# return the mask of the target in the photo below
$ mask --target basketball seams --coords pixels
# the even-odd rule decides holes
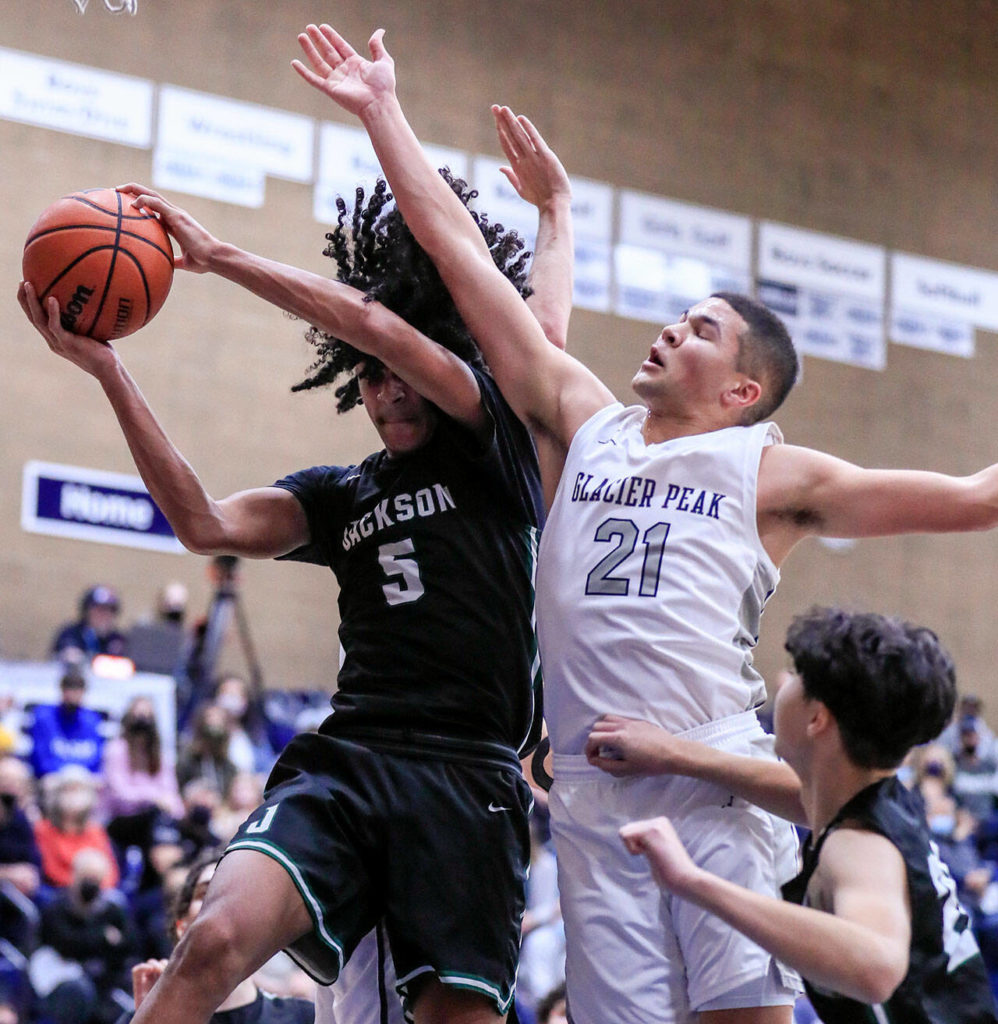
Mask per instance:
[[[129,197],[113,189],[93,189],[65,195],[42,211],[24,244],[23,265],[24,278],[35,282],[40,299],[54,294],[58,300],[64,328],[98,340],[117,340],[147,324],[161,307],[169,291],[176,265],[171,242],[159,219],[130,205]]]

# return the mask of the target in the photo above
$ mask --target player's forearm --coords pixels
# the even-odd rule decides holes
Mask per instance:
[[[215,502],[207,493],[191,466],[171,442],[128,372],[119,361],[102,373],[99,381],[111,405],[125,438],[137,469],[151,496],[166,517],[181,543],[195,553],[212,554],[225,552],[224,537]]]
[[[704,745],[695,744],[674,773],[690,776],[727,788],[736,795],[786,820],[808,825],[807,818],[801,799],[800,779],[790,766],[782,762],[731,753]]]
[[[570,194],[558,193],[539,210],[538,232],[530,274],[530,283],[534,291],[526,302],[540,324],[548,340],[563,350],[567,344],[567,334],[573,299],[574,242]]]
[[[256,255],[226,243],[219,243],[208,261],[209,271],[242,287],[275,306],[367,352],[378,339],[368,339],[364,328],[366,307],[361,291],[314,273]]]
[[[908,951],[871,929],[820,910],[800,906],[750,891],[702,870],[677,894],[711,911],[813,983],[865,1003],[878,1003],[887,999],[907,972]]]

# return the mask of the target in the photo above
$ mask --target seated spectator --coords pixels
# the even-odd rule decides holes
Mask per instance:
[[[138,671],[175,675],[181,668],[186,656],[187,639],[184,624],[188,602],[188,589],[183,583],[175,581],[165,584],[157,596],[155,615],[152,619],[139,620],[130,628],[128,636],[128,651]]]
[[[239,771],[268,774],[276,761],[276,755],[268,737],[267,724],[261,701],[253,699],[248,682],[241,675],[229,674],[220,677],[216,686],[214,700],[230,714],[230,735],[227,755]]]
[[[963,725],[968,718],[975,719],[975,727],[979,740],[979,756],[998,759],[998,745],[993,731],[983,719],[983,702],[977,694],[967,693],[959,697],[952,721],[946,727],[936,741],[942,745],[955,757],[959,754],[962,744],[961,732]]]
[[[68,765],[78,765],[93,773],[100,772],[104,739],[101,730],[103,718],[99,712],[83,706],[86,687],[86,677],[78,667],[68,666],[60,681],[61,702],[56,705],[39,704],[34,706],[28,731],[31,738],[31,749],[29,758],[35,777],[39,779]]]
[[[980,720],[973,716],[967,716],[959,723],[960,747],[954,759],[955,767],[952,789],[958,805],[966,809],[980,821],[988,820],[994,811],[996,795],[996,775],[998,764],[993,754],[989,753],[979,734]]]
[[[566,988],[564,982],[544,996],[537,1005],[537,1024],[568,1024],[566,1000]]]
[[[30,787],[29,770],[24,762],[13,756],[0,757],[0,936],[24,954],[31,950],[39,920],[33,901],[39,885],[41,861],[32,826],[22,807]]]
[[[213,782],[203,778],[195,778],[184,786],[182,793],[185,809],[184,815],[177,823],[184,862],[190,863],[207,849],[211,849],[220,845],[221,840],[214,830],[213,819],[222,799],[221,794]]]
[[[155,807],[176,818],[183,815],[183,807],[177,781],[175,759],[171,751],[163,749],[153,702],[148,697],[138,696],[131,701],[122,716],[120,735],[107,742],[104,748],[102,765],[103,785],[101,796],[101,810],[106,820],[135,815]]]
[[[182,744],[177,767],[178,782],[181,790],[193,779],[203,779],[214,785],[219,794],[226,793],[237,769],[228,756],[231,722],[229,713],[218,704],[210,703],[202,706],[195,715],[192,733],[186,744]]]
[[[224,999],[211,1019],[212,1024],[229,1024],[235,1020],[257,1024],[313,1024],[315,1013],[313,1002],[304,999],[264,995],[252,977],[243,981]],[[178,892],[171,916],[172,924],[171,932],[173,940],[178,941],[197,918],[220,856],[218,851],[208,851],[192,864]],[[165,960],[152,960],[137,965],[132,972],[134,1003],[137,1009],[167,965]],[[126,1024],[131,1018],[130,1014],[120,1018],[118,1024]]]
[[[98,585],[87,590],[81,598],[79,617],[76,621],[66,624],[58,630],[52,642],[51,651],[53,656],[65,662],[74,664],[89,663],[97,655],[128,656],[127,638],[117,629],[117,622],[120,611],[120,602],[116,593],[108,586]]]
[[[97,850],[108,858],[110,865],[103,884],[109,889],[118,885],[119,873],[110,839],[106,830],[95,818],[98,781],[81,766],[68,765],[46,779],[44,802],[45,817],[35,823],[35,836],[41,857],[43,879],[47,884],[59,888],[70,885],[73,875],[72,863],[77,854],[84,849]]]
[[[262,778],[254,773],[241,771],[234,776],[227,792],[212,818],[212,831],[224,842],[228,842],[252,811],[259,807],[263,800],[264,787]]]
[[[30,959],[29,974],[41,1002],[42,1016],[54,1024],[109,1024],[132,1005],[128,992],[128,970],[134,947],[132,932],[124,899],[108,886],[113,866],[111,859],[98,850],[84,849],[73,857],[70,884],[42,909],[41,945]]]

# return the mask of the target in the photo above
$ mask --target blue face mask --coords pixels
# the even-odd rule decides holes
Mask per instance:
[[[948,814],[938,814],[932,816],[928,821],[930,829],[935,835],[940,835],[944,836],[952,834],[955,827],[955,816]]]

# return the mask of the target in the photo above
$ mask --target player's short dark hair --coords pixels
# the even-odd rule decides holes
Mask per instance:
[[[932,630],[874,613],[850,613],[840,609],[816,608],[794,619],[789,629],[785,645],[792,658],[806,697],[822,701],[836,720],[848,756],[858,767],[888,769],[898,766],[912,747],[936,738],[952,716],[956,698],[955,668],[951,657]]]
[[[365,302],[377,301],[416,328],[472,365],[484,366],[483,358],[430,258],[417,243],[389,193],[387,183],[379,178],[370,196],[358,186],[351,213],[342,197],[335,199],[339,214],[336,226],[326,236],[328,244],[322,253],[336,261],[336,279],[363,292]],[[318,354],[305,379],[292,387],[294,392],[325,386],[346,372],[352,376],[336,390],[338,412],[345,412],[360,402],[359,384],[351,370],[363,362],[362,376],[379,377],[383,364],[343,341],[312,326],[305,335]],[[489,220],[485,213],[473,211],[469,205],[479,194],[445,167],[440,174],[469,210],[486,241],[496,265],[525,298],[531,293],[526,281],[530,255],[517,233]]]
[[[175,924],[186,915],[192,902],[199,878],[206,868],[220,861],[223,851],[215,848],[206,848],[192,862],[183,881],[178,889],[170,907],[169,922],[169,929],[170,937],[175,944],[179,938]]]
[[[762,394],[759,400],[746,410],[742,424],[747,425],[767,419],[779,408],[797,381],[799,369],[798,357],[788,330],[782,320],[764,304],[744,294],[719,290],[711,295],[728,303],[745,321],[748,329],[739,338],[740,345],[737,369],[749,375],[762,386]]]

